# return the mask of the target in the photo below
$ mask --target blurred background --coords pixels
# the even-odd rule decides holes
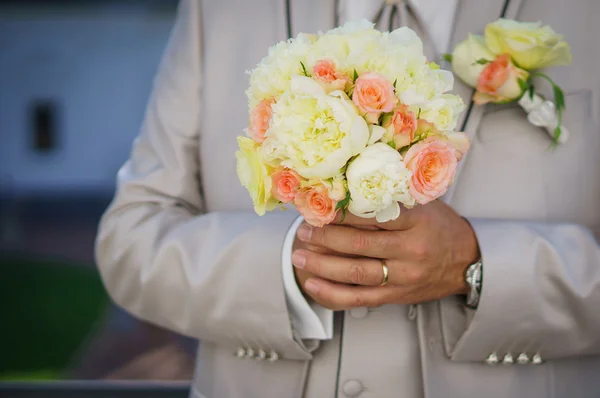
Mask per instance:
[[[112,385],[111,381],[134,381],[139,389],[154,382],[153,394],[161,390],[155,384],[185,389],[192,375],[194,342],[134,319],[111,305],[94,264],[93,245],[98,221],[113,195],[116,171],[128,157],[132,141],[137,134],[156,69],[175,16],[177,0],[0,0],[0,301],[4,310],[0,325],[0,386],[28,386],[31,381],[95,380],[91,385]],[[119,383],[121,389],[133,384]]]

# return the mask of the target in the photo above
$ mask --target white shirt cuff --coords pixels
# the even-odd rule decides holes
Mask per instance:
[[[303,217],[298,217],[291,226],[284,241],[282,256],[283,277],[286,299],[291,318],[293,328],[301,339],[307,339],[328,340],[333,337],[333,311],[325,308],[314,302],[309,303],[303,295],[296,281],[291,257],[295,238],[297,230],[304,220]]]

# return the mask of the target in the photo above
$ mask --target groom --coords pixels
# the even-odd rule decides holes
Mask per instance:
[[[107,288],[115,301],[137,316],[201,340],[192,397],[310,397],[565,397],[596,397],[600,388],[600,249],[594,235],[600,236],[600,180],[598,118],[598,75],[593,67],[600,59],[599,46],[589,45],[599,32],[600,3],[583,0],[417,0],[405,2],[370,0],[182,0],[178,20],[158,74],[145,121],[129,160],[119,173],[116,198],[103,218],[98,235],[97,260]],[[244,191],[235,181],[235,138],[247,122],[244,69],[252,68],[272,43],[291,32],[324,30],[336,22],[365,17],[378,20],[381,30],[407,24],[422,36],[430,59],[437,59],[470,33],[478,33],[500,16],[521,20],[542,20],[564,35],[573,47],[574,65],[548,71],[565,89],[567,108],[563,123],[572,133],[568,142],[549,152],[548,134],[528,123],[522,110],[515,106],[470,107],[458,123],[472,138],[472,147],[452,191],[442,200],[404,212],[396,222],[382,225],[350,216],[340,224],[315,229],[302,224],[293,212],[274,212],[257,218]],[[457,81],[456,90],[469,105],[472,91]]]

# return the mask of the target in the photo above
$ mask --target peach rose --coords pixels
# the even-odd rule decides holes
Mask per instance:
[[[468,137],[465,133],[461,132],[451,132],[443,133],[435,132],[431,134],[430,133],[429,137],[437,139],[448,142],[454,147],[456,156],[459,162],[470,149],[470,141]]]
[[[250,125],[248,130],[249,134],[256,142],[261,143],[265,140],[265,134],[269,127],[272,114],[272,110],[271,106],[274,100],[269,99],[265,99],[260,102],[250,113]]]
[[[332,61],[324,59],[325,60],[319,60],[313,67],[313,73],[312,77],[328,92],[345,89],[346,85],[350,80],[347,76],[337,71],[335,65]]]
[[[283,169],[275,172],[271,175],[272,183],[271,192],[274,198],[284,203],[289,203],[293,201],[300,186],[300,183],[302,179],[296,172],[290,169]]]
[[[333,200],[329,197],[327,188],[323,185],[318,185],[299,190],[295,198],[295,205],[308,224],[313,226],[320,227],[330,223],[334,220],[336,213],[336,208],[337,202]]]
[[[474,96],[474,102],[479,105],[490,102],[497,103],[501,103],[515,100],[521,97],[523,90],[519,84],[519,80],[527,80],[529,73],[526,71],[515,66],[508,54],[503,54],[498,56],[495,60],[487,64],[479,76],[477,86],[477,91]]]
[[[399,149],[408,145],[412,142],[415,137],[415,133],[417,129],[417,119],[414,112],[410,111],[406,105],[401,105],[395,109],[393,114],[391,117],[384,121],[383,126],[387,131],[386,139],[389,141],[394,141],[395,147]]]
[[[380,74],[373,72],[367,72],[358,77],[355,83],[352,99],[354,103],[362,113],[366,115],[367,121],[371,123],[377,123],[380,114],[386,112],[391,112],[399,101],[394,93],[394,88],[392,84]]]
[[[430,135],[440,134],[438,130],[436,129],[434,124],[424,119],[418,119],[417,121],[417,125],[416,129],[415,136],[421,138],[425,138],[429,136]]]
[[[436,199],[444,194],[453,180],[457,166],[457,160],[456,151],[454,147],[450,142],[432,137],[413,145],[408,151],[404,157],[404,161],[408,169],[412,172],[412,176],[409,182],[409,188],[411,193],[417,202],[421,204],[425,204]]]

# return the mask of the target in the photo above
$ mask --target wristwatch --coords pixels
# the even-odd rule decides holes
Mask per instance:
[[[470,290],[467,296],[467,302],[466,304],[468,308],[476,309],[478,305],[480,298],[482,286],[482,282],[483,266],[481,258],[480,260],[470,265],[467,269],[465,274],[466,282],[469,286]]]

